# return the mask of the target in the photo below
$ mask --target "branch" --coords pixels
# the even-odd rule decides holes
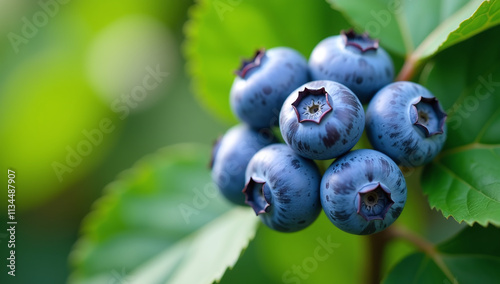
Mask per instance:
[[[378,233],[370,235],[367,238],[368,242],[367,242],[369,254],[367,258],[365,258],[365,271],[368,273],[365,273],[366,279],[362,283],[376,284],[380,283],[382,274],[382,267],[384,255],[385,248],[390,241],[394,238],[389,229],[387,229]]]
[[[413,77],[415,75],[415,71],[417,67],[417,61],[411,54],[405,61],[405,62],[399,73],[396,78],[395,81],[410,81]]]
[[[451,281],[454,283],[455,279],[453,275],[447,266],[444,262],[440,254],[436,249],[435,245],[423,238],[410,231],[405,228],[396,226],[391,226],[393,227],[388,228],[390,234],[392,238],[397,238],[406,240],[414,244],[419,250],[423,252],[430,257],[449,279]]]

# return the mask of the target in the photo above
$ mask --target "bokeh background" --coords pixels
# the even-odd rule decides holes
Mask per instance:
[[[7,252],[6,215],[7,193],[0,192],[1,215],[0,226],[0,283],[66,283],[71,273],[70,254],[80,234],[80,227],[107,185],[114,181],[119,173],[133,166],[135,162],[165,146],[186,142],[195,142],[210,146],[216,138],[235,122],[227,110],[227,100],[219,105],[226,108],[223,114],[209,113],[199,102],[186,71],[185,44],[185,25],[193,0],[172,1],[150,0],[140,1],[54,0],[50,1],[0,0],[0,153],[1,183],[6,184],[8,168],[16,171],[16,278],[7,277],[5,270]],[[313,227],[295,235],[278,234],[262,227],[235,268],[224,276],[221,283],[280,283],[283,275],[311,255],[318,244],[318,238],[326,240],[332,233],[333,228],[323,213]],[[329,258],[303,283],[330,283],[332,266],[340,272],[336,279],[343,284],[361,277],[355,264],[361,261],[364,245],[360,237],[335,232],[335,241],[340,247],[332,254],[342,256]],[[324,1],[318,1],[310,11],[321,11],[316,20],[322,21],[322,30],[315,33],[307,30],[308,26],[294,20],[297,30],[264,39],[271,43],[286,43],[308,53],[320,39],[350,25]],[[446,222],[441,215],[429,210],[421,193],[414,193],[400,221],[434,241],[442,240],[459,229],[454,221]],[[214,16],[221,29],[232,32],[238,27],[235,23],[247,26],[257,19],[274,27],[273,21],[281,21],[265,11],[247,10],[243,4],[237,9],[249,19],[233,19],[222,23]],[[215,49],[221,47],[220,57],[211,59],[214,69],[220,59],[226,65],[237,56],[250,55],[255,46],[246,46],[240,50],[224,50],[224,43],[206,41],[204,47]],[[384,265],[384,272],[414,248],[396,241],[389,249],[389,260]],[[126,271],[118,270],[109,271],[109,283],[126,283]],[[311,33],[315,41],[305,42],[295,35]],[[201,28],[206,35],[219,32],[212,27]],[[278,11],[285,0],[270,4]],[[398,69],[402,64],[402,58],[395,56],[394,61]],[[259,33],[247,35],[256,43]],[[218,101],[207,101],[216,110]],[[220,84],[215,80],[204,84]],[[232,76],[229,71],[223,81]],[[419,178],[417,173],[409,179]],[[240,62],[234,61],[234,69]]]
[[[22,1],[0,0],[0,165],[3,173],[9,168],[16,170],[17,264],[17,276],[6,278],[5,268],[7,253],[5,227],[7,192],[1,194],[2,214],[0,241],[2,265],[0,283],[65,283],[69,273],[68,255],[77,238],[82,219],[90,211],[92,203],[101,195],[105,185],[113,181],[118,173],[130,167],[141,157],[167,145],[188,141],[209,144],[228,127],[211,116],[195,101],[185,70],[185,61],[182,55],[183,27],[191,1],[160,1],[156,0],[136,1],[65,1],[47,1],[50,5],[43,7],[36,1]],[[53,162],[64,164],[68,155],[86,138],[84,131],[98,130],[102,119],[111,120],[113,131],[104,134],[100,143],[92,144],[89,154],[73,161],[75,166],[61,174],[60,181],[54,169]],[[124,94],[130,95],[134,86],[141,85],[150,68],[156,69],[159,64],[161,72],[168,73],[158,85],[137,101],[137,107],[132,101],[128,114],[125,110],[114,112],[112,106],[125,108],[126,103],[115,103]],[[7,174],[2,174],[0,179],[5,185]],[[40,11],[52,11],[44,13],[49,17],[41,16]],[[86,154],[87,150],[82,143],[82,151]],[[12,34],[20,36],[27,40],[20,39]]]

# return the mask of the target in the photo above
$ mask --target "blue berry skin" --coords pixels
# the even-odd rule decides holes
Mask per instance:
[[[255,154],[249,163],[246,172],[246,179],[247,183],[244,192],[246,196],[246,201],[254,210],[265,225],[272,229],[282,232],[294,232],[304,229],[315,221],[321,210],[319,195],[319,188],[321,176],[315,163],[298,155],[284,144],[274,144],[265,147]]]
[[[332,223],[340,229],[351,234],[364,235],[372,234],[383,230],[393,223],[400,215],[404,207],[407,196],[407,190],[404,176],[396,164],[386,155],[377,151],[369,149],[359,149],[351,152],[335,160],[326,171],[321,181],[320,192],[321,203],[324,211]]]
[[[279,111],[283,102],[292,91],[299,86],[309,81],[309,74],[307,65],[307,61],[299,52],[287,47],[278,47],[266,50],[259,50],[256,54],[254,59],[243,63],[233,83],[230,93],[230,103],[233,113],[242,121],[255,128],[273,127],[278,125],[278,119]]]
[[[230,201],[238,205],[246,206],[245,201],[245,197],[242,191],[245,185],[245,171],[248,163],[254,154],[262,148],[277,141],[271,131],[267,129],[255,130],[243,124],[235,126],[228,130],[224,136],[215,144],[213,149],[211,167],[212,167],[211,176],[213,181],[218,187],[223,195]]]
[[[312,80],[331,80],[343,84],[353,91],[358,97],[362,103],[368,103],[373,96],[379,89],[393,81],[394,75],[394,68],[392,60],[386,51],[378,45],[378,40],[372,40],[366,34],[358,35],[352,31],[346,32],[342,31],[340,35],[328,37],[316,45],[311,54],[308,62]]]
[[[357,142],[360,138],[364,129],[365,121],[365,116],[363,108],[357,97],[346,87],[336,82],[325,80],[323,81],[314,81],[304,84],[291,93],[283,105],[280,114],[280,131],[285,142],[296,152],[306,158],[318,160],[323,160],[335,158],[349,151]]]
[[[424,165],[431,161],[441,150],[446,139],[447,129],[445,123],[446,115],[438,101],[427,89],[420,85],[412,82],[401,81],[390,84],[379,91],[374,97],[367,108],[366,117],[366,123],[367,135],[373,147],[389,156],[397,163],[406,167],[415,167]]]

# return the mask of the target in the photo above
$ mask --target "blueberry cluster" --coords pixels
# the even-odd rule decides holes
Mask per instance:
[[[333,224],[346,232],[363,235],[379,232],[393,223],[400,215],[406,202],[407,190],[405,179],[399,166],[416,167],[428,163],[440,152],[446,138],[445,114],[436,98],[425,88],[415,83],[402,81],[393,83],[394,69],[391,58],[378,43],[366,34],[356,34],[353,30],[323,39],[313,50],[308,61],[299,52],[287,47],[258,50],[253,58],[242,63],[230,91],[230,101],[232,110],[242,123],[233,127],[215,144],[212,155],[212,178],[227,199],[239,205],[249,205],[267,226],[280,232],[294,232],[305,228],[315,221],[322,208]],[[361,137],[365,128],[367,136],[374,149],[360,149],[351,151]],[[317,166],[321,160],[333,160],[323,175]],[[280,143],[273,130],[277,125],[284,143]],[[365,113],[363,103],[368,105]]]

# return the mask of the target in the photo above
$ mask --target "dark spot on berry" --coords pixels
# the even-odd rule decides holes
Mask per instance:
[[[296,169],[299,169],[301,167],[300,164],[299,160],[295,159],[291,161],[292,166]]]
[[[366,176],[368,180],[368,181],[372,182],[374,177],[373,176],[374,167],[373,166],[373,160],[365,160],[366,168]]]
[[[333,218],[331,219],[337,220],[341,222],[344,222],[348,220],[350,216],[348,213],[347,215],[345,211],[334,211],[333,214],[329,215]]]
[[[289,125],[289,131],[287,133],[287,140],[292,146],[294,138],[294,137],[297,131],[299,125],[298,122],[294,121],[292,121]]]
[[[282,221],[284,220],[282,219],[287,219],[287,215],[285,213],[278,210],[277,212],[278,218],[277,218],[280,223],[286,223]]]
[[[345,124],[349,124],[352,120],[358,116],[358,113],[352,109],[348,108],[342,108],[344,109],[336,110],[334,116],[340,121]]]
[[[301,141],[300,140],[297,144],[297,149],[301,151],[305,150],[304,149],[303,145]]]
[[[357,84],[361,84],[363,82],[363,78],[362,77],[358,77],[357,76],[356,81]]]
[[[366,227],[365,228],[360,234],[362,235],[366,235],[374,233],[376,230],[375,224],[374,222],[370,222],[368,226]]]
[[[326,137],[323,137],[322,140],[324,145],[328,148],[332,147],[340,138],[340,134],[337,129],[333,126],[331,124],[327,123],[325,126],[326,131],[327,133]]]
[[[394,218],[394,219],[398,218],[402,211],[402,207],[397,207],[392,210],[391,211],[392,218]]]
[[[392,75],[390,69],[386,67],[385,70],[386,75],[387,77],[391,77]]]
[[[402,133],[400,132],[393,132],[389,134],[390,138],[394,138],[400,135]]]
[[[391,170],[391,166],[388,162],[388,161],[382,158],[379,159],[379,160],[381,164],[381,167],[382,171],[386,172],[390,172]]]
[[[347,135],[350,135],[350,131],[351,131],[353,127],[353,123],[352,122],[348,124],[346,128],[346,131]]]
[[[344,81],[349,82],[351,74],[347,73],[346,75],[345,73],[344,80]]]
[[[288,204],[292,201],[291,200],[289,197],[285,196],[279,196],[278,201],[279,199],[280,203],[284,204]]]
[[[341,163],[341,164],[340,166],[342,171],[346,170],[351,167],[349,163]]]
[[[302,224],[306,223],[306,220],[302,220],[298,222],[298,224]]]
[[[272,93],[272,88],[269,86],[265,86],[262,90],[265,95],[268,95]]]
[[[360,68],[364,68],[367,67],[368,64],[365,59],[362,58],[358,60],[358,64]]]

